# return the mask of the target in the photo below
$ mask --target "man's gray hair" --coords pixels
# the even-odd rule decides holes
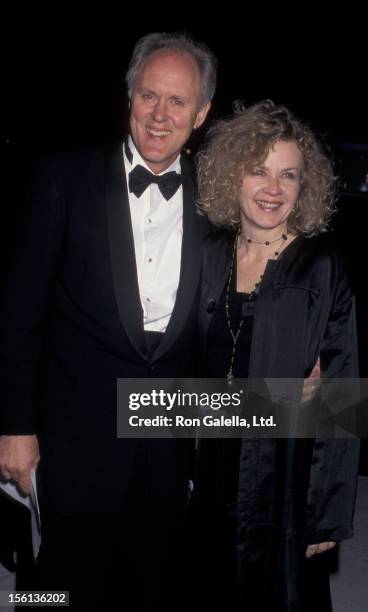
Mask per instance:
[[[150,55],[156,51],[164,49],[177,51],[190,54],[196,62],[200,73],[201,90],[200,103],[201,108],[206,104],[211,101],[214,95],[216,87],[217,60],[214,54],[204,43],[195,41],[188,33],[173,33],[155,32],[147,35],[138,40],[133,51],[126,75],[126,80],[129,99],[131,98],[133,89],[138,76],[143,67],[145,62]]]

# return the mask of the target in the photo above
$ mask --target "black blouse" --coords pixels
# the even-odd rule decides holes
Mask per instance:
[[[206,494],[213,502],[225,507],[226,513],[232,513],[235,509],[238,488],[240,448],[241,439],[232,439],[202,440],[200,457],[205,461],[205,465],[201,465],[207,483]],[[229,293],[229,314],[231,326],[233,333],[237,332],[241,319],[244,320],[237,344],[233,367],[233,373],[235,378],[247,378],[248,374],[255,304],[255,294],[240,293],[236,291],[236,270],[234,270],[231,281]],[[226,286],[217,305],[208,333],[207,348],[202,375],[207,378],[225,378],[229,370],[233,346],[233,340],[227,324],[225,306]]]

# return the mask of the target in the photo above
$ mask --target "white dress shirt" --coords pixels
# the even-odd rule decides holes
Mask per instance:
[[[183,228],[183,189],[181,185],[172,198],[167,201],[162,195],[157,184],[152,183],[139,198],[128,190],[129,202],[134,241],[136,262],[140,297],[143,311],[144,327],[145,331],[155,331],[164,332],[169,322],[175,303],[179,281],[181,261],[181,252]],[[151,171],[139,154],[130,136],[127,143],[133,155],[132,163],[130,163],[124,150],[124,163],[128,182],[129,173],[138,164]],[[180,156],[162,174],[171,171],[181,174]]]

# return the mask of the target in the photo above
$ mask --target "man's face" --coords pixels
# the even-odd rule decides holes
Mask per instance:
[[[189,54],[175,51],[160,50],[153,53],[146,61],[136,80],[131,96],[130,129],[134,144],[152,172],[159,173],[171,165],[188,139],[193,129],[198,127],[203,123],[210,106],[210,102],[200,110],[200,77],[198,68],[195,61]]]

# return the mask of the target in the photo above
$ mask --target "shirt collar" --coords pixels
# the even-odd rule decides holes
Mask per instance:
[[[123,145],[123,149],[124,157],[128,166],[130,170],[134,169],[136,165],[140,165],[147,169],[150,173],[152,170],[148,167],[146,163],[139,153],[135,146],[131,135],[129,135],[128,140],[128,146],[133,156],[132,162],[131,164],[126,154],[124,146]],[[181,175],[180,153],[172,164],[162,172],[158,175],[164,174],[170,171],[174,171]]]

